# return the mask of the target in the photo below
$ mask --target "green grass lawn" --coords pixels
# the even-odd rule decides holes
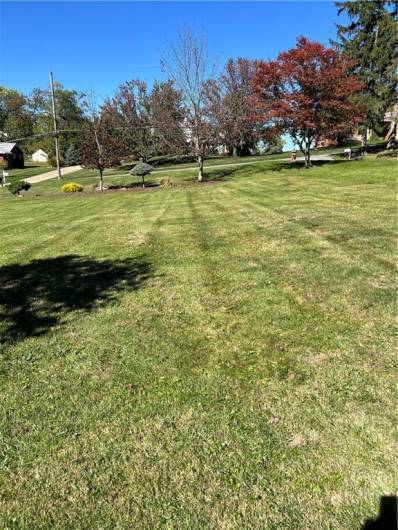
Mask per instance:
[[[24,169],[13,169],[5,170],[9,173],[8,181],[19,180],[38,175],[39,174],[49,172],[55,169],[48,164],[44,163],[35,162],[30,160],[26,160]]]
[[[359,529],[366,519],[377,515],[380,497],[396,492],[396,417],[395,286],[395,160],[378,160],[327,163],[310,170],[272,162],[208,171],[217,184],[154,188],[144,192],[62,195],[56,181],[35,184],[23,199],[1,191],[0,348],[0,528],[15,529],[299,529]],[[97,179],[88,171],[76,177],[89,188]],[[197,171],[172,174],[182,184]]]
[[[279,153],[244,156],[210,155],[205,162],[205,167],[228,164],[250,162],[258,162],[272,160],[287,159],[291,157],[292,151],[286,151]],[[157,169],[187,168],[188,167],[197,166],[197,164],[194,157],[187,157],[191,160],[184,162],[184,159],[179,159],[175,156],[155,156],[147,161]],[[335,146],[333,147],[324,147],[315,149],[311,149],[311,155],[319,155],[341,153],[345,147],[339,146]],[[122,171],[127,171],[138,161],[122,164]],[[303,156],[303,154],[297,149],[297,156]]]

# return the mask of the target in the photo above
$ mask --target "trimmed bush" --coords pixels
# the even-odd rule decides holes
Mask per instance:
[[[23,191],[28,191],[31,186],[32,185],[28,183],[21,180],[17,181],[15,181],[10,183],[7,187],[10,192],[14,195],[21,195],[22,190]]]
[[[79,184],[74,182],[70,182],[65,184],[61,187],[61,191],[65,193],[71,193],[82,192],[84,187]]]
[[[171,177],[167,176],[165,177],[163,177],[160,181],[160,185],[165,188],[167,188],[173,186],[173,183]]]
[[[154,167],[144,162],[140,162],[134,166],[129,172],[130,175],[134,176],[138,176],[142,177],[143,187],[145,187],[145,182],[144,177],[149,174],[153,171]]]

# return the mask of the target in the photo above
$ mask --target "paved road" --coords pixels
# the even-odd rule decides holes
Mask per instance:
[[[31,184],[37,183],[51,179],[57,177],[57,170],[53,170],[45,173],[39,174],[35,176],[29,177],[23,180]],[[75,165],[77,166],[70,166],[63,168],[61,168],[61,176],[67,175],[68,174],[79,170],[83,168],[79,165]]]

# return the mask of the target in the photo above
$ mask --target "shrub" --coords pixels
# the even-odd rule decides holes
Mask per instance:
[[[55,168],[57,167],[57,163],[56,158],[55,156],[51,156],[50,158],[49,156],[48,162],[50,166]],[[64,164],[64,162],[62,158],[60,158],[60,166],[63,166]]]
[[[134,176],[138,176],[142,177],[143,187],[145,187],[145,182],[144,177],[149,174],[153,171],[154,167],[144,162],[140,162],[134,166],[129,172],[130,175]]]
[[[265,143],[264,155],[265,154],[275,154],[282,153],[283,151],[284,142],[282,138],[283,137],[276,136],[278,137],[275,137],[271,140]]]
[[[22,190],[23,191],[28,191],[31,186],[32,185],[28,183],[20,180],[19,181],[15,181],[10,183],[8,186],[8,190],[14,195],[21,195]]]
[[[124,179],[113,180],[112,184],[108,185],[108,189],[118,189],[126,187],[128,187],[131,183]]]
[[[161,179],[160,184],[162,187],[167,188],[173,186],[173,183],[171,177],[167,176]]]
[[[128,183],[124,181],[119,181],[117,182],[113,182],[112,184],[108,185],[108,189],[111,190],[127,189],[130,188],[134,187],[134,184],[132,183]]]
[[[82,192],[84,187],[79,184],[74,182],[70,182],[65,184],[61,187],[61,191],[65,193],[69,193]]]
[[[152,166],[157,167],[187,163],[196,163],[196,158],[192,155],[160,155],[149,158],[149,161]]]

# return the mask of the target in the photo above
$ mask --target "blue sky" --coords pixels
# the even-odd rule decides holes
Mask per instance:
[[[206,34],[210,50],[221,66],[230,57],[242,57],[256,59],[272,59],[281,51],[294,46],[297,36],[302,35],[326,44],[334,37],[337,12],[334,2],[318,1],[209,2],[126,2],[58,2],[5,2],[0,0],[0,84],[28,93],[35,87],[47,87],[49,70],[54,71],[54,78],[67,88],[96,94],[99,102],[106,96],[111,95],[119,84],[130,79],[141,78],[150,85],[154,79],[163,79],[159,58],[165,54],[169,43],[185,25]],[[292,143],[285,137],[285,149],[292,149]]]
[[[278,52],[294,45],[296,37],[301,34],[326,44],[335,33],[337,14],[334,2],[321,1],[297,2],[84,2],[0,2],[0,84],[28,93],[36,86],[46,87],[49,70],[53,70],[55,78],[68,88],[84,91],[95,90],[98,94],[109,95],[123,81],[138,77],[150,82],[163,77],[158,60],[180,28],[185,25],[206,33],[211,50],[221,63],[228,57],[273,58]]]

